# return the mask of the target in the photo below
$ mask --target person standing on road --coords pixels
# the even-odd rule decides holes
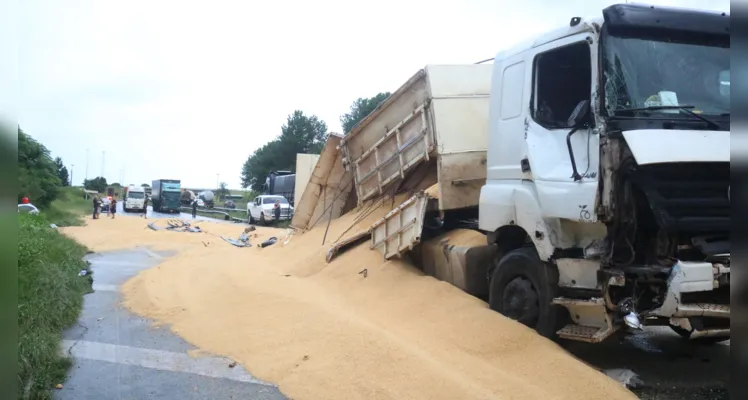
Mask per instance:
[[[98,219],[98,216],[100,211],[101,201],[99,197],[97,196],[93,196],[93,219]]]
[[[275,203],[273,209],[275,220],[275,221],[277,225],[280,221],[281,209],[281,204],[279,198]]]
[[[116,209],[117,202],[116,195],[116,193],[112,198],[109,208],[109,211],[112,219],[115,219]]]
[[[147,210],[149,198],[146,194],[146,196],[144,196],[144,203],[143,214],[143,218],[147,219]]]
[[[193,199],[192,206],[192,218],[195,219],[197,214],[197,205],[198,207],[197,199]]]

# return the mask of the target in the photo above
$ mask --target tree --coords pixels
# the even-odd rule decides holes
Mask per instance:
[[[19,173],[18,178],[19,187],[18,198],[19,202],[25,196],[29,198],[31,202],[39,207],[43,208],[49,205],[57,196],[59,188],[61,184],[56,164],[51,158],[49,150],[43,145],[28,135],[23,132],[19,125],[18,130],[18,165]]]
[[[216,196],[220,198],[225,199],[226,196],[230,195],[230,192],[227,187],[227,183],[225,182],[220,182],[219,187],[216,191]]]
[[[375,96],[370,98],[359,98],[352,103],[349,112],[341,116],[340,120],[344,133],[347,134],[362,120],[378,107],[384,100],[390,96],[390,92],[382,92],[384,93],[379,93]]]
[[[106,189],[109,185],[104,177],[96,177],[92,179],[84,179],[84,188],[87,190],[93,190],[102,193],[106,192]]]
[[[327,125],[315,115],[307,116],[299,109],[287,117],[286,123],[281,128],[281,135],[274,140],[267,143],[255,151],[245,162],[242,167],[241,174],[242,188],[250,187],[254,190],[261,191],[270,172],[278,170],[284,170],[295,171],[296,153],[308,153],[319,154],[325,142],[327,135]]]
[[[69,173],[62,160],[60,157],[56,157],[54,161],[57,169],[57,173],[60,180],[61,186],[70,186],[70,180]]]
[[[142,187],[146,188],[150,188],[150,185],[146,183],[142,183],[141,186]]]

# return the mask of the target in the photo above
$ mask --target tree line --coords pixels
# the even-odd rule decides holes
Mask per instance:
[[[71,184],[69,173],[60,157],[52,159],[50,152],[45,146],[24,132],[19,125],[18,130],[18,154],[19,186],[18,198],[19,204],[23,197],[27,197],[38,207],[44,208],[57,198],[60,188]]]
[[[314,115],[306,115],[302,110],[295,110],[281,127],[281,132],[279,136],[259,148],[249,155],[241,168],[241,183],[243,188],[249,188],[255,191],[262,191],[267,177],[272,171],[288,171],[295,172],[296,153],[306,153],[319,154],[327,138],[328,132],[326,123]],[[367,98],[359,98],[352,103],[349,111],[340,117],[340,122],[345,134],[349,133],[356,125],[367,116],[391,94],[387,92],[382,92],[373,97]]]

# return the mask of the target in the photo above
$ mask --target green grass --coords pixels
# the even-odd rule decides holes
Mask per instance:
[[[36,216],[25,214],[18,215],[19,236],[18,240],[18,323],[19,331],[18,354],[18,386],[19,398],[32,399],[49,399],[56,384],[63,382],[67,370],[71,364],[70,358],[59,356],[59,345],[63,331],[75,322],[83,305],[83,295],[91,291],[92,278],[90,274],[82,277],[78,275],[80,271],[89,269],[87,263],[82,259],[88,249],[49,227],[50,221],[43,213]]]
[[[81,216],[92,211],[92,199],[85,199],[83,190],[79,188],[66,187],[61,189],[57,199],[46,209],[42,210],[46,218],[50,223],[54,223],[58,226],[62,227],[67,226],[81,226],[84,222]]]

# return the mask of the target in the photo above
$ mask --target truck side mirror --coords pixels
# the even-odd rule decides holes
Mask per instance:
[[[588,121],[590,113],[590,100],[581,100],[572,112],[567,121],[568,127],[579,127]]]

